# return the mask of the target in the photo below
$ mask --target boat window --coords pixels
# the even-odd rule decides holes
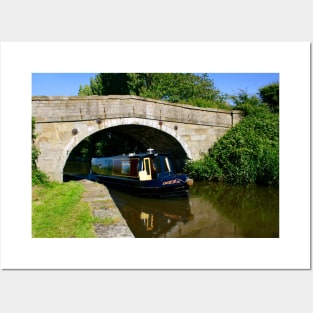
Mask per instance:
[[[147,175],[150,175],[150,168],[149,159],[147,158],[143,161],[145,161],[145,167]]]
[[[139,159],[131,159],[127,160],[123,159],[115,159],[113,165],[113,175],[122,176],[134,177],[138,177],[138,165]]]
[[[152,162],[153,162],[153,166],[155,171],[157,174],[161,172],[161,162],[160,157],[155,158]]]
[[[127,161],[122,161],[121,166],[121,174],[129,175],[130,171],[130,163],[127,159]]]
[[[165,159],[165,164],[164,162],[165,170],[164,168],[165,172],[171,172],[171,168],[170,163],[168,157],[163,158]]]

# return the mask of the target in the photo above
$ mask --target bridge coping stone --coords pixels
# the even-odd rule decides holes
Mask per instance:
[[[128,99],[133,100],[137,100],[147,102],[157,103],[168,106],[180,107],[195,110],[211,112],[229,113],[231,111],[227,110],[214,108],[206,108],[180,103],[173,103],[165,101],[146,98],[138,96],[128,95],[119,95],[97,96],[92,96],[32,96],[32,102],[43,101],[62,101],[62,102],[66,100],[71,101],[85,100],[89,101],[94,100],[126,100]],[[239,110],[232,110],[231,112],[234,114],[240,114],[243,113]]]

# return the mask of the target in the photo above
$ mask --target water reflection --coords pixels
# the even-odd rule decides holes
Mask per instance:
[[[185,224],[194,218],[192,214],[191,214],[189,201],[188,197],[174,198],[167,198],[155,199],[138,197],[113,189],[109,189],[112,198],[128,224],[135,237],[140,238],[163,237],[178,223]]]
[[[237,235],[241,237],[250,238],[275,238],[279,237],[279,187],[268,187],[252,185],[253,186],[236,186],[217,183],[209,183],[203,184],[197,183],[191,191],[189,195],[195,199],[200,198],[208,206],[212,206],[216,212],[221,217],[233,224],[234,230],[233,235]]]
[[[160,237],[177,238],[279,238],[279,219],[278,188],[251,186],[242,187],[230,186],[218,183],[211,183],[201,184],[197,183],[191,188],[189,197],[166,199],[157,199],[141,198],[111,189],[110,192],[112,197],[135,236],[143,238]]]

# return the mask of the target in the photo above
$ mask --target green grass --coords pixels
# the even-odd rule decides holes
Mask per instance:
[[[37,186],[33,188],[32,213],[32,238],[90,238],[97,237],[93,229],[94,218],[88,204],[80,201],[84,188],[82,185],[76,182],[60,183],[53,182],[46,186]]]

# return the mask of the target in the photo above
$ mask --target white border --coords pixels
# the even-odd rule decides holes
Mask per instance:
[[[309,43],[168,43],[1,43],[1,268],[6,269],[310,269],[310,49]],[[280,78],[280,239],[270,239],[89,239],[31,239],[31,180],[30,163],[31,72],[148,72],[150,71],[167,72],[280,72]]]

